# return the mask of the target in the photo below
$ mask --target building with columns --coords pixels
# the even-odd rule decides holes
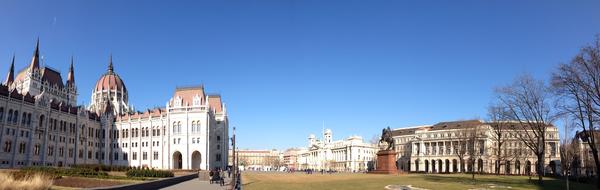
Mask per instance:
[[[235,150],[238,157],[240,169],[242,170],[263,171],[275,171],[279,169],[283,164],[283,154],[279,151],[275,149],[269,150],[259,150],[245,149]],[[234,157],[230,155],[233,153],[232,150],[229,150],[230,158]],[[229,160],[231,166],[233,164],[233,160]]]
[[[351,136],[345,139],[334,141],[332,132],[330,129],[326,129],[323,134],[323,139],[321,140],[316,138],[314,134],[309,135],[308,140],[308,147],[297,151],[296,161],[297,169],[331,170],[352,172],[365,171],[372,167],[378,149],[377,145],[364,142],[361,136]]]
[[[501,174],[514,174],[521,175],[537,173],[536,168],[537,158],[517,137],[518,131],[508,128],[504,130],[505,140],[502,151],[502,162],[496,156],[495,152],[496,142],[492,136],[492,123],[478,120],[463,121],[441,122],[436,124],[395,129],[392,132],[397,153],[397,166],[400,171],[411,172],[440,173],[451,173],[473,171],[485,173],[495,173],[497,163]],[[556,173],[560,164],[559,139],[558,129],[550,124],[547,129],[545,164],[545,172]],[[467,159],[473,154],[474,164],[470,164]],[[473,150],[470,154],[464,151]],[[519,125],[515,121],[512,125]]]
[[[53,166],[60,167],[81,164],[97,164],[146,167],[160,169],[198,169],[225,168],[227,164],[229,144],[228,119],[225,105],[219,94],[206,94],[203,86],[178,87],[163,107],[136,112],[128,102],[129,98],[125,82],[115,71],[111,55],[107,70],[100,78],[92,90],[91,102],[88,106],[76,105],[77,89],[75,81],[74,60],[71,58],[67,79],[64,83],[59,71],[41,64],[39,44],[38,40],[31,60],[27,66],[15,74],[15,57],[13,57],[6,78],[0,86],[0,161],[0,168],[18,168],[28,166]]]

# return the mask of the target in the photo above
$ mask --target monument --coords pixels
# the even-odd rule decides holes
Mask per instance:
[[[378,151],[377,156],[376,169],[370,173],[379,174],[397,174],[398,172],[396,165],[396,154],[394,142],[391,129],[388,127],[382,130],[381,138],[379,142],[380,144],[380,150]],[[384,147],[381,146],[384,145]]]

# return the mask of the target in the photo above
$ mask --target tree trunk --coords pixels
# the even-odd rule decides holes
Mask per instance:
[[[600,171],[600,161],[598,156],[598,152],[597,149],[592,149],[592,152],[596,167],[596,170],[597,172]],[[596,173],[597,181],[597,189],[600,189],[600,174]]]
[[[566,178],[566,190],[569,190],[570,189],[569,184],[569,182],[568,171],[566,175],[565,174]]]
[[[538,155],[538,167],[537,165],[538,169],[537,171],[538,175],[538,184],[540,185],[544,184],[543,183],[544,164],[543,155],[544,155],[543,153]]]

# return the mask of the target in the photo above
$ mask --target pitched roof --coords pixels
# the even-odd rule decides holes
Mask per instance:
[[[193,99],[196,95],[199,96],[201,102],[199,103],[204,104],[205,102],[204,97],[205,99],[204,87],[201,85],[197,86],[185,87],[180,87],[176,88],[173,98],[180,97],[182,100],[182,105],[190,105],[193,103]]]
[[[221,100],[221,96],[219,95],[209,95],[208,98],[208,103],[211,109],[212,109],[217,113],[221,113],[223,110],[223,106]]]
[[[463,121],[459,121],[441,122],[436,124],[432,126],[430,130],[441,130],[460,129],[471,128],[485,124],[479,120],[461,120]]]
[[[4,84],[9,85],[13,83],[14,81],[14,68],[15,56],[13,55],[12,61],[9,69],[9,73],[8,73],[6,78]]]
[[[60,88],[64,88],[64,86],[62,78],[59,72],[55,70],[48,67],[45,67],[42,71],[42,81],[47,81],[51,86],[56,85]]]

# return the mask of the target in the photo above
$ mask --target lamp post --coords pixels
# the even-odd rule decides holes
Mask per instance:
[[[233,189],[237,188],[236,187],[237,177],[238,170],[237,172],[237,164],[236,147],[236,143],[235,132],[236,128],[234,125],[233,130],[233,131],[231,139],[233,148],[232,149],[232,157],[233,155],[232,161],[233,177],[231,182],[232,188]]]

